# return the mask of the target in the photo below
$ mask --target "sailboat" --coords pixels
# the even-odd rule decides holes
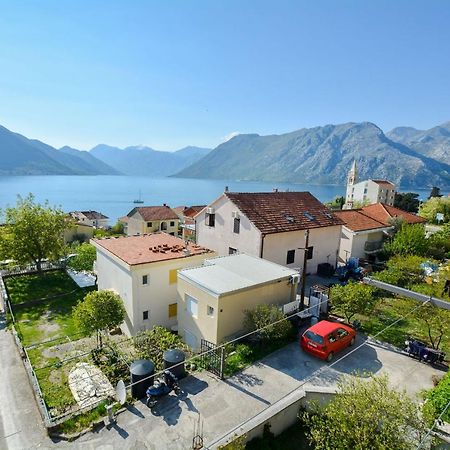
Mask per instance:
[[[137,204],[141,204],[145,202],[141,199],[141,192],[139,189],[139,195],[138,199],[133,200],[133,203]]]

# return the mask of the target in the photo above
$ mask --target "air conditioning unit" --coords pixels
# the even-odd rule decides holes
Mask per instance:
[[[239,219],[239,212],[237,211],[233,211],[232,214],[232,218],[237,219]]]
[[[215,213],[215,209],[211,207],[207,207],[209,208],[206,208],[206,214],[213,214]]]
[[[293,284],[297,284],[299,283],[301,278],[300,274],[294,274],[296,275],[292,275],[290,279],[290,283]]]

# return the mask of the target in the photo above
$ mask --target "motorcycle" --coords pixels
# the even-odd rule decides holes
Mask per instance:
[[[164,378],[163,380],[159,379],[154,382],[154,384],[147,389],[146,394],[147,396],[146,403],[148,407],[152,408],[156,405],[159,398],[168,394],[173,390],[177,396],[181,391],[181,390],[178,384],[178,380],[176,376],[169,370],[165,370],[163,374]]]
[[[434,349],[429,347],[423,342],[412,338],[408,338],[405,342],[405,350],[409,356],[416,357],[421,361],[423,360],[428,363],[433,364],[442,363],[445,358],[445,353],[439,350]]]

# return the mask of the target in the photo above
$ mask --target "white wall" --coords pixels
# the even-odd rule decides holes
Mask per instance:
[[[232,211],[238,211],[238,209],[224,194],[210,206],[215,208],[215,227],[210,227],[205,224],[206,208],[196,217],[196,240],[198,244],[210,249],[214,250],[221,256],[225,256],[229,254],[230,246],[240,252],[255,256],[260,257],[260,249],[261,233],[250,221],[247,217],[242,214],[240,216],[240,230],[239,234],[233,233],[233,224],[234,220],[232,216]]]
[[[299,268],[301,271],[303,266],[304,252],[298,248],[305,248],[305,230],[300,230],[291,232],[271,234],[264,237],[263,246],[263,258],[293,269]],[[330,262],[335,267],[340,242],[341,226],[334,226],[312,229],[310,230],[308,246],[313,246],[313,258],[307,261],[307,273],[313,274],[317,272],[317,264]],[[295,261],[291,264],[286,264],[287,250],[295,250]]]
[[[383,231],[377,230],[368,230],[365,232],[354,233],[346,227],[342,227],[341,242],[339,256],[340,262],[345,263],[350,257],[365,258],[367,257],[365,250],[365,242],[380,241],[383,239]]]
[[[177,317],[169,318],[169,305],[177,302],[177,286],[176,279],[173,283],[169,283],[169,275],[171,270],[198,266],[202,265],[204,259],[214,257],[216,253],[210,253],[175,259],[173,260],[133,266],[128,265],[110,253],[97,248],[97,268],[99,289],[112,289],[122,297],[127,314],[127,318],[121,329],[128,335],[133,335],[142,330],[149,329],[156,325],[164,326],[169,328],[177,324]],[[148,285],[142,285],[142,275],[148,275]],[[149,320],[143,320],[143,311],[149,311]]]

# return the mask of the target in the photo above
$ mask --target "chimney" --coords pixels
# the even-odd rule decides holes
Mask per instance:
[[[227,186],[225,186],[225,191],[223,192],[229,192],[229,187]]]
[[[168,205],[165,203],[163,203],[163,206],[166,207]]]
[[[276,193],[278,192],[278,188],[273,188],[273,192]]]

